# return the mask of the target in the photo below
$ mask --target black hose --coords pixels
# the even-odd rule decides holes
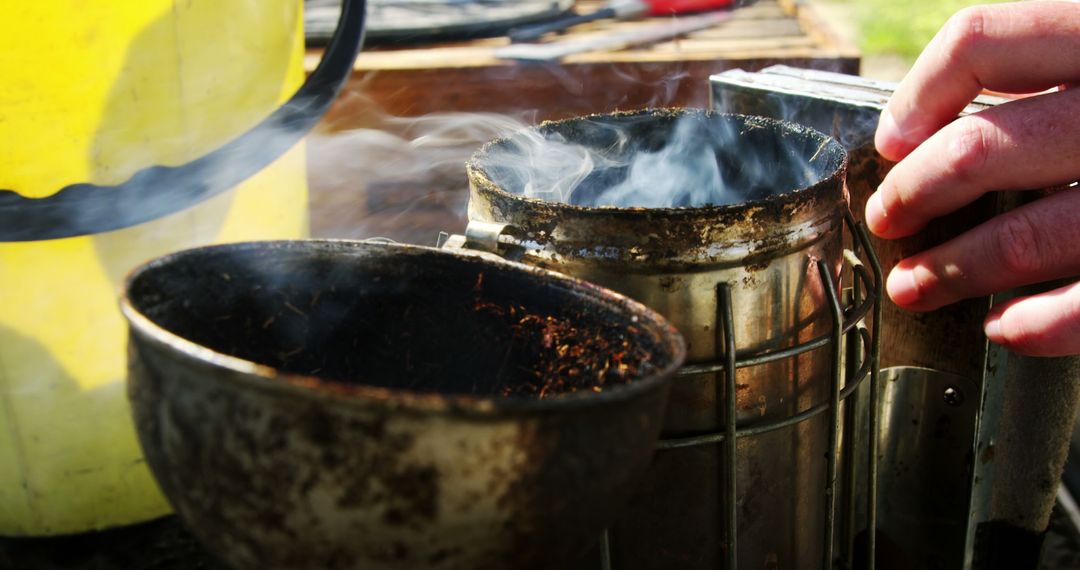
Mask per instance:
[[[263,169],[295,145],[323,116],[351,74],[356,57],[363,43],[366,0],[344,0],[335,35],[331,40],[319,65],[292,97],[255,127],[208,154],[191,162],[176,167],[152,166],[139,171],[126,182],[111,187],[84,183],[70,185],[45,198],[28,198],[13,190],[0,190],[0,242],[34,241],[72,237],[117,230],[160,218],[198,204],[233,187]]]

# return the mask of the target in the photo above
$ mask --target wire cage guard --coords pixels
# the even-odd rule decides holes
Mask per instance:
[[[824,260],[816,262],[829,306],[832,324],[831,332],[788,349],[758,352],[740,352],[736,350],[730,285],[719,282],[716,287],[718,319],[717,346],[724,346],[722,358],[712,362],[684,366],[678,374],[723,373],[724,383],[717,383],[717,401],[722,402],[725,422],[723,431],[680,438],[661,439],[656,449],[666,450],[721,444],[723,510],[721,521],[726,544],[724,570],[737,570],[737,528],[736,446],[738,438],[751,437],[794,425],[825,413],[828,418],[828,455],[825,494],[826,498],[823,569],[854,568],[873,570],[876,551],[878,423],[877,413],[882,285],[882,271],[864,226],[845,210],[845,225],[853,235],[852,249],[844,249],[843,258],[854,278],[845,304]],[[831,379],[829,400],[786,418],[740,428],[736,426],[736,370],[791,358],[804,353],[827,348],[831,351]],[[869,433],[866,491],[866,542],[865,559],[861,565],[855,559],[855,545],[856,461],[853,436],[844,438],[846,451],[842,456],[844,505],[841,552],[836,554],[837,537],[838,455],[842,433],[853,434],[857,423],[856,406],[846,406],[844,419],[840,414],[840,403],[856,393],[868,376],[870,387],[867,424]],[[601,539],[601,570],[618,570],[612,563],[610,535],[606,530]],[[873,313],[869,327],[865,321]]]
[[[845,208],[844,225],[852,235],[852,248],[843,250],[843,261],[853,278],[849,288],[839,289],[825,260],[816,261],[831,319],[832,331],[787,349],[759,351],[737,351],[730,284],[721,281],[715,287],[717,313],[716,346],[723,347],[722,357],[714,361],[687,365],[677,373],[681,376],[711,373],[722,373],[725,382],[717,382],[716,402],[722,402],[723,430],[685,437],[661,438],[656,450],[668,450],[720,444],[722,511],[720,521],[725,544],[723,570],[737,570],[737,439],[757,436],[799,424],[826,413],[829,425],[825,502],[823,570],[842,569],[874,570],[876,539],[879,427],[878,404],[881,304],[884,276],[865,227]],[[825,348],[831,352],[829,400],[791,416],[739,428],[733,420],[737,413],[735,370],[780,361]],[[847,405],[842,419],[839,405],[857,392],[868,377],[870,383],[866,409],[867,469],[865,491],[865,549],[862,561],[855,560],[856,504],[859,487],[856,482],[857,453],[854,444],[858,421],[856,405]],[[437,247],[467,248],[501,255],[504,247],[516,245],[515,228],[505,223],[473,221],[463,237],[440,233]],[[622,570],[613,563],[610,531],[604,531],[600,541],[600,570]],[[841,480],[844,512],[838,517],[837,499]],[[839,455],[842,434],[849,435],[843,439],[845,453]],[[838,518],[842,525],[838,542]],[[843,468],[843,478],[838,477],[838,469]]]

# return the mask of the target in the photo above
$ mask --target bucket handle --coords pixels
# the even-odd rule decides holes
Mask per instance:
[[[363,42],[366,0],[344,0],[337,27],[318,66],[291,98],[253,128],[200,158],[179,166],[151,166],[137,172],[128,181],[112,186],[79,183],[67,186],[46,198],[28,198],[12,190],[0,190],[0,242],[38,241],[87,235],[116,230],[154,220],[195,205],[231,188],[263,169],[295,145],[323,116],[350,75]]]

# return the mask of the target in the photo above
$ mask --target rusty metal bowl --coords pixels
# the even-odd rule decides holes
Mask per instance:
[[[659,432],[671,375],[684,359],[683,339],[658,314],[616,293],[551,272],[473,255],[367,242],[297,241],[223,245],[184,251],[151,262],[131,274],[121,306],[130,324],[129,394],[139,438],[156,479],[182,519],[212,552],[237,568],[489,569],[556,568],[582,555],[595,542],[647,467]]]

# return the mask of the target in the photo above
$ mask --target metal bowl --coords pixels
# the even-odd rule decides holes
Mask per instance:
[[[150,467],[178,514],[210,550],[237,568],[492,569],[557,567],[583,554],[613,517],[648,464],[659,432],[671,375],[684,359],[683,339],[658,314],[616,293],[551,272],[467,254],[365,242],[297,241],[223,245],[178,252],[138,268],[128,280],[121,308],[130,324],[129,393],[138,434]]]

